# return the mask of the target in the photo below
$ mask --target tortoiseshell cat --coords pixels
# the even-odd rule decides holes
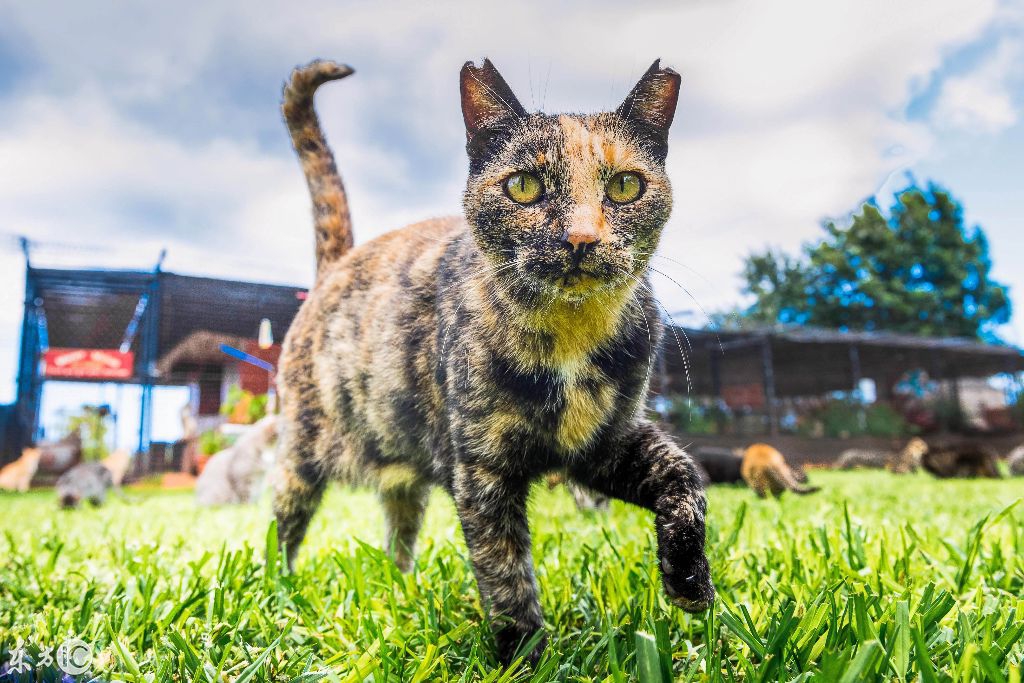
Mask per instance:
[[[320,84],[352,74],[351,68],[320,60],[294,71],[284,91],[283,111],[312,194],[316,228],[317,280],[286,337],[279,374],[283,411],[280,469],[275,504],[280,539],[291,562],[331,478],[376,484],[386,512],[388,547],[398,566],[407,570],[431,486],[440,486],[453,495],[484,604],[493,624],[501,661],[510,662],[520,644],[544,626],[532,563],[526,505],[530,484],[546,472],[562,468],[582,484],[654,511],[664,589],[675,604],[694,612],[706,609],[715,596],[704,551],[706,503],[698,473],[688,455],[642,415],[653,355],[661,336],[660,317],[645,273],[673,203],[664,165],[680,77],[655,61],[616,112],[593,115],[528,115],[489,60],[479,68],[468,62],[461,70],[461,100],[467,134],[469,176],[464,197],[465,218],[434,219],[394,231],[354,249],[345,192],[313,107],[313,93]],[[534,662],[545,645],[526,654]]]

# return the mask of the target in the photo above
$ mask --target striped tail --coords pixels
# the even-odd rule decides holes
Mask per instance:
[[[805,495],[819,491],[821,487],[813,486],[807,486],[798,481],[792,470],[788,466],[784,465],[779,469],[782,471],[773,471],[773,474],[783,486],[794,493],[801,495]]]
[[[332,153],[323,134],[314,106],[314,92],[323,83],[344,78],[355,72],[351,67],[328,61],[316,60],[305,66],[296,68],[284,88],[282,110],[295,149],[303,168],[313,204],[316,241],[316,264],[318,276],[327,264],[338,259],[353,246],[351,219],[345,190]]]

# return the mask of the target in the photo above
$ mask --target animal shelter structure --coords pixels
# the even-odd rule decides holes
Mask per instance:
[[[151,432],[154,386],[189,386],[198,392],[198,414],[217,413],[226,383],[236,383],[256,393],[266,392],[271,380],[268,372],[224,354],[222,346],[233,347],[273,365],[281,348],[276,345],[257,345],[257,334],[265,318],[282,338],[306,295],[304,288],[180,275],[163,271],[159,262],[149,271],[41,268],[33,265],[25,244],[26,269],[24,309],[18,367],[16,401],[4,423],[6,451],[0,461],[5,462],[38,437],[43,384],[49,381],[106,382],[140,385],[142,403],[138,431],[138,449],[147,449]]]
[[[154,386],[190,386],[197,417],[217,415],[227,386],[236,384],[255,393],[266,392],[272,381],[266,367],[275,365],[281,347],[257,345],[257,332],[266,318],[280,341],[306,295],[304,288],[181,275],[163,271],[159,264],[146,271],[42,268],[32,264],[26,247],[25,297],[15,405],[0,407],[0,464],[16,457],[22,447],[38,438],[43,384],[52,381],[132,383],[142,388],[137,448],[144,452],[150,444]],[[881,403],[905,402],[906,386],[934,385],[946,403],[961,406],[964,396],[986,388],[968,384],[969,378],[987,378],[1001,374],[1017,377],[1024,369],[1024,354],[1013,346],[880,332],[844,332],[805,328],[714,331],[677,328],[667,334],[653,390],[669,398],[703,402],[708,408],[704,436],[792,434],[793,406],[830,394],[860,392],[867,381]],[[1020,415],[995,402],[982,410],[981,419],[994,432],[1019,429]],[[224,354],[227,346],[262,361],[263,369]]]
[[[984,390],[984,382],[967,383],[969,379],[1007,375],[1016,379],[1024,369],[1024,353],[1016,347],[955,338],[930,338],[886,332],[846,332],[800,327],[732,331],[678,330],[680,346],[687,356],[685,360],[670,333],[663,353],[660,389],[666,395],[701,400],[709,407],[706,428],[717,420],[720,424],[704,433],[726,434],[725,416],[739,416],[746,424],[731,424],[730,429],[773,436],[785,431],[801,401],[811,401],[838,394],[855,395],[861,400],[867,384],[879,402],[889,404],[913,404],[915,392],[927,390],[937,394],[946,411],[935,428],[950,429],[949,414],[964,410],[964,393],[969,385]],[[998,433],[1020,428],[1010,407],[993,400],[991,406],[975,406],[979,415],[977,428]]]

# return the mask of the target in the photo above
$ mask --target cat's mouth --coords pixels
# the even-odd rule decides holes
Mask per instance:
[[[574,286],[599,279],[596,274],[586,271],[578,266],[573,266],[562,276],[560,284],[567,286]]]
[[[524,262],[519,271],[526,281],[532,281],[533,286],[545,290],[552,296],[576,299],[594,294],[622,284],[625,278],[619,274],[624,270],[602,260],[585,260],[581,262],[562,262],[538,259]]]
[[[617,279],[612,271],[605,268],[584,266],[576,264],[547,274],[546,280],[553,288],[571,297],[585,296],[607,288],[614,285]]]

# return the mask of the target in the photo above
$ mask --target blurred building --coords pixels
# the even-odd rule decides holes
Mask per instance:
[[[805,460],[830,461],[846,446],[843,441],[862,439],[865,447],[888,447],[911,434],[952,434],[1016,444],[1024,416],[1020,373],[1024,372],[1024,353],[1015,346],[955,338],[933,338],[886,332],[848,332],[795,326],[791,327],[714,331],[677,328],[678,341],[668,333],[656,388],[667,398],[656,405],[659,412],[690,444],[740,446],[765,438]]]
[[[137,448],[142,451],[148,447],[153,416],[153,389],[162,386],[190,386],[194,412],[201,416],[217,415],[228,385],[237,384],[256,393],[267,392],[280,349],[278,342],[261,349],[257,339],[262,320],[268,319],[280,343],[307,292],[303,288],[180,275],[162,271],[159,266],[150,271],[35,268],[26,258],[25,296],[15,405],[0,412],[4,462],[40,436],[39,421],[43,387],[49,381],[130,384],[142,388]],[[236,358],[246,354],[255,359],[255,365]]]

